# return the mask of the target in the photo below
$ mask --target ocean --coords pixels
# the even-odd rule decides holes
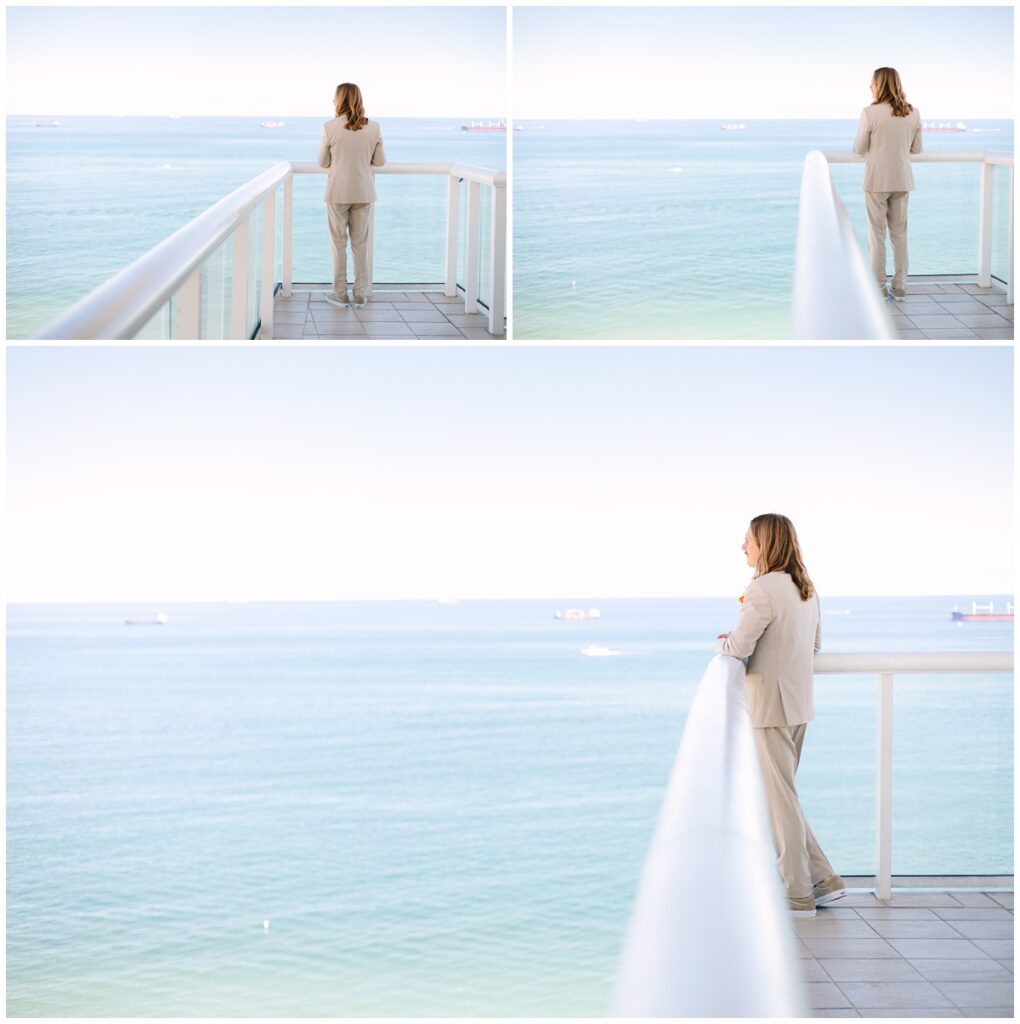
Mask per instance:
[[[285,122],[282,128],[263,129],[260,118],[180,117],[68,117],[57,114],[7,117],[7,337],[22,340],[224,196],[281,160],[316,161],[321,128],[329,113],[320,118],[274,118]],[[444,176],[380,176],[377,187],[375,266],[377,283],[434,283],[444,279],[446,184]],[[388,162],[463,163],[499,170],[506,168],[506,134],[461,132],[470,119],[387,119],[380,119]],[[294,282],[329,282],[333,277],[323,201],[324,177],[300,174],[295,181]],[[37,127],[37,122],[59,121],[59,127]]]
[[[733,626],[736,600],[575,600],[375,603],[10,606],[8,613],[7,720],[7,1014],[14,1016],[596,1016],[604,1014],[635,890],[690,702],[718,632]],[[896,679],[893,868],[896,873],[1012,873],[1012,680],[1001,675]],[[843,874],[874,870],[875,681],[835,676],[816,680],[816,708],[798,780],[808,818],[827,853]],[[953,625],[949,611],[989,595],[823,599],[824,648],[829,651],[1011,650],[1011,623]],[[601,608],[599,620],[559,621],[553,613],[568,606]],[[125,618],[168,615],[163,626],[126,626]],[[620,655],[584,656],[593,643]]]
[[[788,339],[800,184],[805,154],[814,149],[850,151],[858,122],[843,120],[746,121],[744,131],[723,131],[721,121],[523,121],[514,135],[513,334],[518,339]],[[914,274],[976,274],[981,169],[977,164],[936,164],[915,167],[916,190],[910,200],[910,272]],[[968,121],[966,133],[924,135],[924,146],[929,152],[1013,151],[1012,121]],[[832,174],[865,252],[868,244],[860,165],[835,166]],[[996,220],[1000,229],[993,268],[1005,276],[1008,179],[1007,168],[996,168]]]

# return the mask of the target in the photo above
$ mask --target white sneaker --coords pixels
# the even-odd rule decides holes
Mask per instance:
[[[334,306],[338,306],[346,308],[349,304],[348,294],[345,292],[338,296],[335,292],[327,292],[323,294],[326,301]]]
[[[359,308],[367,305],[367,299],[363,293],[356,291],[354,293],[354,306]]]
[[[847,896],[848,892],[841,877],[834,875],[816,884],[813,890],[814,899],[816,907],[828,904]]]

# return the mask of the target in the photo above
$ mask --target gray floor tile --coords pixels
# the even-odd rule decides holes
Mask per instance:
[[[801,969],[804,982],[829,982],[834,980],[823,968],[819,961],[812,959],[801,959],[799,962]]]
[[[956,283],[945,283],[939,282],[938,286],[941,292],[949,294],[960,294],[964,291],[961,285]]]
[[[403,322],[400,314],[391,308],[383,309],[379,309],[368,307],[357,310],[357,317],[362,323],[377,322]]]
[[[967,939],[1013,939],[1013,920],[953,920],[950,925]]]
[[[299,325],[289,326],[278,325],[274,330],[274,340],[301,340],[304,335],[304,327]]]
[[[977,338],[984,340],[1013,340],[1014,336],[1014,331],[1012,327],[1007,328],[973,328]]]
[[[844,1007],[840,1008],[815,1008],[810,1016],[817,1018],[825,1018],[850,1017],[857,1018],[859,1015],[856,1010],[851,1007]]]
[[[938,312],[930,313],[926,311],[922,313],[910,313],[910,317],[916,327],[923,329],[951,329],[964,326],[957,318],[949,314]]]
[[[933,340],[975,340],[978,336],[972,328],[960,327],[953,329],[947,329],[925,328],[924,333],[927,338]]]
[[[931,912],[940,918],[947,921],[980,920],[995,920],[1012,922],[1014,918],[1007,908],[994,906],[972,906],[953,908],[936,908]]]
[[[925,976],[903,959],[872,959],[868,960],[850,959],[828,959],[824,961],[818,961],[829,978],[836,982],[854,981],[863,982],[919,981],[926,980]]]
[[[988,939],[980,938],[972,940],[973,944],[988,956],[998,960],[1014,960],[1014,955],[1013,939]]]
[[[968,1018],[1013,1018],[1013,1008],[966,1008],[961,1011],[963,1015]]]
[[[964,1012],[953,1007],[931,1007],[929,1008],[888,1008],[858,1009],[859,1016],[867,1018],[929,1018],[962,1017]]]
[[[926,336],[924,332],[919,329],[908,329],[898,331],[900,339],[905,340],[925,340]]]
[[[1012,983],[1012,974],[997,961],[989,959],[959,960],[921,960],[910,961],[910,965],[927,980],[934,982],[945,981],[962,982],[995,981]]]
[[[886,940],[879,938],[831,938],[825,937],[817,938],[809,937],[802,940],[810,953],[818,959],[822,960],[830,958],[859,958],[863,959],[878,958],[895,958],[900,955]]]
[[[967,939],[940,939],[908,938],[906,939],[889,939],[888,942],[896,953],[910,960],[922,959],[980,959],[982,952],[976,944]]]
[[[452,323],[461,328],[474,328],[487,326],[487,317],[477,314],[462,314],[457,315],[448,313],[448,317]]]
[[[447,323],[449,322],[443,313],[433,307],[407,307],[399,313],[407,323]]]
[[[892,314],[892,320],[894,324],[898,329],[901,328],[909,329],[913,327],[913,323],[909,316],[902,314]]]
[[[443,323],[408,323],[408,325],[416,336],[421,337],[429,337],[453,339],[461,339],[460,331],[449,323]]]
[[[942,294],[942,286],[937,283],[908,283],[907,288],[908,295],[919,294]]]
[[[853,1006],[851,1002],[838,986],[830,982],[809,982],[807,985],[809,1005],[814,1008],[849,1008]]]
[[[876,907],[863,907],[857,910],[861,918],[867,920],[938,920],[936,909],[924,907],[892,907],[878,906]],[[954,909],[964,909],[958,907]]]
[[[996,292],[983,295],[981,301],[990,306],[1009,306],[1007,295],[1003,292]]]
[[[865,939],[876,937],[876,933],[868,923],[859,919],[836,918],[828,916],[824,917],[820,914],[814,918],[800,919],[793,919],[794,928],[797,935],[805,939],[810,937],[859,938]]]
[[[844,982],[839,986],[855,1008],[889,1008],[904,1007],[919,1008],[950,1007],[957,1005],[930,983],[925,981],[912,982]]]
[[[817,913],[819,918],[854,920],[863,920],[858,909],[849,907],[845,903],[845,897],[836,902],[823,905],[817,908]]]
[[[461,331],[465,338],[476,340],[481,340],[494,341],[505,340],[500,336],[490,334],[486,329],[466,328],[462,328]]]
[[[987,894],[992,901],[1008,909],[1013,909],[1014,905],[1014,894],[1011,892],[999,892]]]
[[[1013,983],[1009,982],[939,982],[934,986],[957,1007],[966,1008],[989,1007],[1013,1007]]]
[[[801,940],[795,938],[795,946],[798,957],[802,959],[813,958],[813,954],[807,948]]]
[[[990,311],[974,314],[968,313],[955,313],[957,319],[966,326],[974,328],[1000,328],[1008,326],[1003,318]]]
[[[955,897],[956,894],[938,891],[931,891],[927,892],[895,892],[890,900],[886,901],[885,905],[891,908],[906,907],[958,907],[962,905]]]
[[[948,300],[937,300],[940,307],[948,313],[955,316],[980,314],[989,315],[989,308],[979,301],[975,299],[964,299],[961,301],[952,301]]]
[[[876,908],[885,906],[885,904],[878,900],[873,893],[857,892],[852,891],[838,902],[841,908],[851,907],[855,908],[866,907]]]
[[[956,939],[961,936],[949,923],[935,919],[933,920],[873,920],[869,923],[876,933],[884,938],[906,939],[911,938],[944,939]]]

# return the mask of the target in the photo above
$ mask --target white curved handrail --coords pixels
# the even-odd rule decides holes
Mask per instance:
[[[1002,154],[987,152],[925,152],[918,154],[910,154],[911,163],[988,163],[1007,166],[1012,166],[1013,158],[1007,154]],[[829,163],[866,163],[866,157],[858,155],[850,151],[827,151],[823,154]]]
[[[614,992],[613,1015],[626,1017],[805,1016],[806,1002],[792,928],[778,876],[759,764],[746,704],[744,663],[734,658],[716,656],[709,664],[693,699],[640,884]]]
[[[129,339],[135,336],[178,291],[191,275],[230,235],[264,198],[291,174],[290,162],[280,162],[226,196],[87,295],[41,329],[34,337],[38,339]]]
[[[281,161],[227,195],[69,308],[34,335],[38,340],[97,339],[121,340],[134,338],[174,296],[187,296],[191,328],[198,332],[201,265],[265,202],[269,211],[275,211],[275,189],[284,184],[284,290],[289,290],[289,260],[292,175],[327,173],[314,162]],[[491,233],[489,323],[492,333],[503,329],[505,260],[502,248],[504,243],[506,172],[452,163],[393,163],[372,170],[385,175],[430,174],[445,176],[449,181],[447,237],[448,294],[456,294],[449,281],[456,272],[458,243],[457,206],[451,203],[459,180],[493,187],[493,222],[501,225]],[[274,252],[271,244],[263,255],[263,328],[271,327]],[[477,262],[479,219],[469,214],[467,265]],[[476,273],[466,290],[466,312],[473,312],[478,290]],[[239,307],[242,315],[234,329],[242,327],[246,282],[242,280]],[[275,240],[275,214],[266,212],[270,228]]]
[[[802,175],[794,280],[793,333],[797,340],[895,339],[897,335],[873,277],[857,242],[849,216],[833,184],[826,155],[817,149],[807,154]]]
[[[893,653],[819,653],[814,657],[814,674],[932,674],[955,673],[1012,673],[1014,665],[1013,651],[1000,652],[915,652]]]
[[[470,165],[447,163],[397,163],[372,168],[373,174],[392,175],[415,174],[453,175],[459,178],[497,187],[506,187],[506,173]],[[325,174],[329,171],[313,162],[291,162],[294,174]]]

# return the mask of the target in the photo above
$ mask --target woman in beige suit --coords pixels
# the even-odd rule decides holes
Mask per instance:
[[[898,72],[894,68],[882,67],[874,72],[870,88],[875,102],[863,109],[853,147],[855,154],[866,157],[864,188],[869,227],[869,246],[873,270],[882,295],[888,296],[886,277],[886,230],[887,224],[894,255],[893,295],[905,297],[908,268],[907,235],[907,210],[909,193],[915,187],[909,154],[922,152],[921,120],[918,110],[907,103]]]
[[[797,917],[814,917],[816,907],[846,896],[844,884],[823,853],[804,817],[794,782],[807,723],[813,719],[813,655],[821,646],[819,599],[804,566],[793,524],[786,516],[766,513],[751,520],[742,548],[755,573],[744,594],[737,623],[732,632],[718,635],[717,653],[747,660],[747,688],[748,706],[763,775],[780,872],[786,885],[790,911]]]
[[[354,260],[354,305],[365,306],[368,287],[367,245],[371,219],[371,205],[377,199],[372,168],[386,163],[379,124],[366,119],[360,88],[351,82],[337,85],[334,100],[335,118],[324,124],[318,156],[318,166],[329,169],[325,195],[325,200],[333,257],[333,292],[325,294],[328,302],[343,306],[348,305],[347,264],[347,241],[349,237]]]

